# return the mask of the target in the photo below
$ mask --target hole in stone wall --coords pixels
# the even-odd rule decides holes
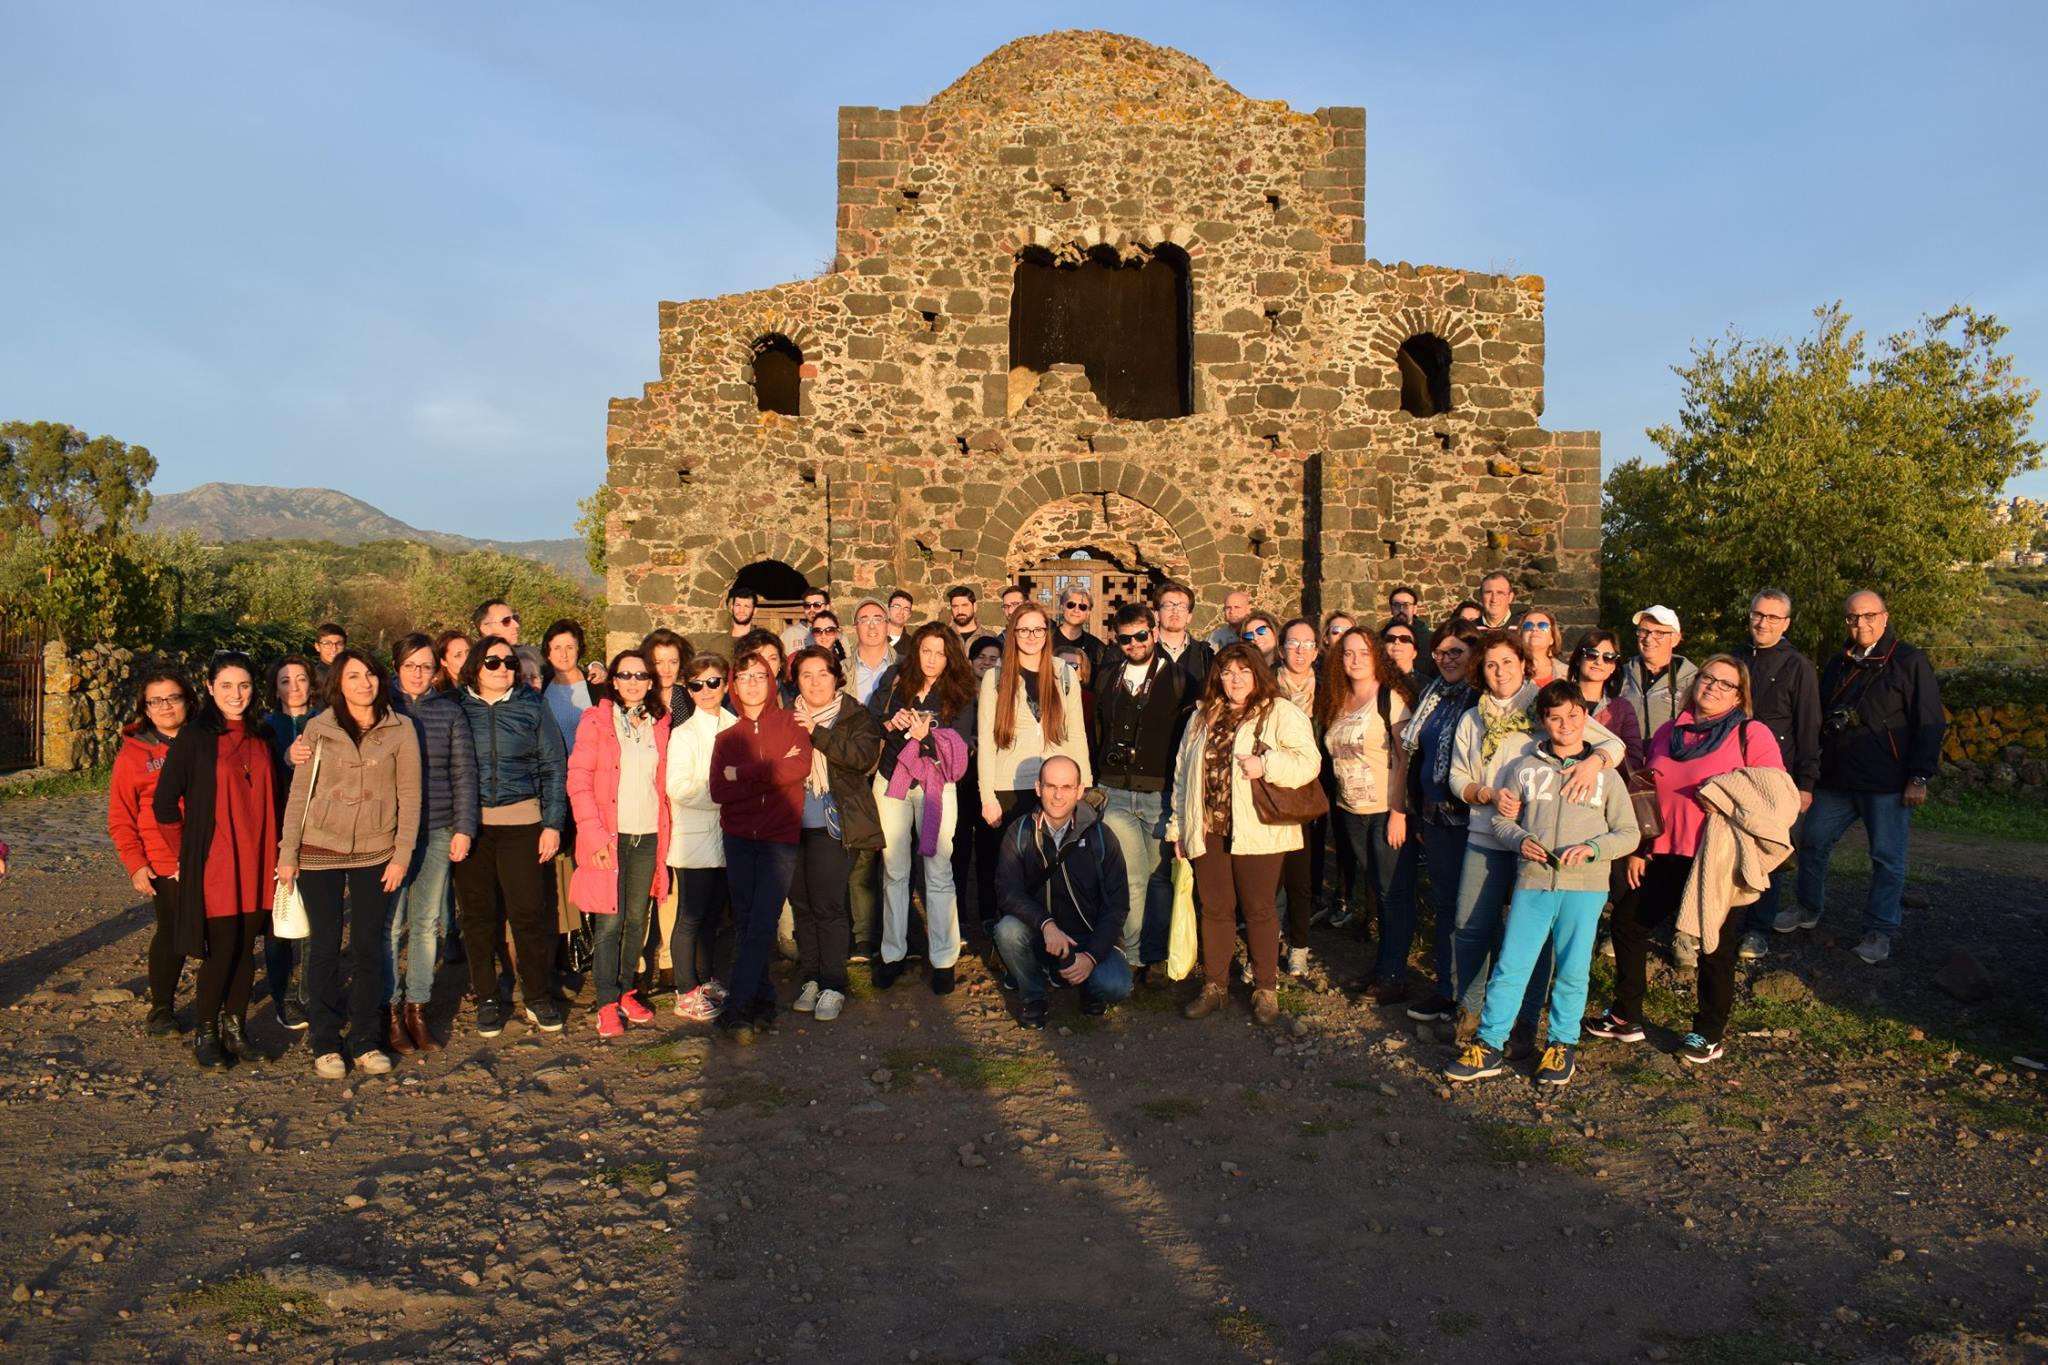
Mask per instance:
[[[1058,259],[1042,248],[1029,248],[1019,256],[1015,271],[1010,323],[1010,365],[1042,372],[1059,363],[1079,363],[1085,368],[1090,386],[1112,416],[1140,420],[1185,416],[1192,411],[1191,277],[1186,256],[1173,246],[1126,258],[1109,248],[1097,248],[1080,259]]]
[[[1071,195],[1067,186],[1063,184],[1054,184],[1049,187],[1056,201],[1064,203],[1071,202]]]
[[[1390,540],[1383,540],[1384,553],[1384,557],[1390,559],[1398,557],[1398,545],[1396,541]]]
[[[1401,379],[1401,409],[1408,414],[1421,417],[1433,416],[1451,411],[1450,380],[1451,348],[1443,339],[1431,333],[1419,333],[1403,342],[1397,352],[1396,359]]]
[[[745,566],[737,575],[729,592],[744,590],[754,592],[761,603],[777,603],[800,602],[810,586],[802,573],[783,561],[764,559]]]
[[[1281,307],[1270,304],[1264,307],[1263,313],[1270,333],[1278,333],[1280,326]]]
[[[1277,193],[1268,193],[1263,197],[1270,211],[1276,212],[1282,207],[1282,197]]]
[[[819,479],[815,466],[805,465],[800,469],[799,474],[800,481],[808,485],[815,485]]]
[[[683,486],[689,486],[692,482],[692,470],[688,467],[682,467],[677,470],[678,485]]]
[[[953,438],[956,448],[960,454],[965,455],[969,453],[969,443],[968,438],[964,435],[957,435]]]
[[[913,188],[902,188],[899,192],[903,200],[912,205],[916,204],[920,197],[920,190]]]
[[[1281,448],[1281,434],[1277,433],[1268,433],[1264,438],[1270,450],[1277,451]]]
[[[1272,543],[1263,530],[1254,530],[1249,538],[1252,553],[1255,557],[1262,558],[1272,557],[1273,551]]]
[[[758,410],[792,416],[800,415],[802,353],[792,341],[779,334],[768,334],[753,342],[753,371]]]
[[[1449,432],[1439,432],[1434,434],[1444,452],[1450,452],[1455,447],[1455,436]]]
[[[920,316],[927,330],[935,333],[938,329],[938,322],[939,314],[935,311],[921,311]]]

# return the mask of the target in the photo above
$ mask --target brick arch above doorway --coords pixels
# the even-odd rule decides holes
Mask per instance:
[[[815,586],[829,582],[826,561],[816,549],[796,541],[785,533],[754,531],[737,534],[703,552],[699,569],[692,581],[693,589],[704,601],[722,603],[725,594],[742,569],[760,560],[771,559],[786,563]]]
[[[1078,497],[1116,494],[1141,504],[1163,519],[1179,541],[1188,574],[1197,590],[1220,579],[1221,550],[1200,508],[1165,476],[1125,461],[1096,459],[1073,461],[1046,467],[1022,476],[990,513],[975,548],[974,575],[993,590],[1007,580],[1009,554],[1020,530],[1049,504]]]

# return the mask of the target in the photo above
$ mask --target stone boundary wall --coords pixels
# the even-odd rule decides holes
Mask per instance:
[[[1950,725],[1944,740],[1940,785],[1991,791],[2035,801],[2048,801],[2048,703],[2028,703],[1967,705],[1947,710]]]
[[[162,661],[190,669],[191,660],[178,655],[163,655],[104,644],[74,647],[55,639],[45,646],[42,722],[44,770],[80,772],[111,765],[119,746],[121,729],[135,713],[135,678],[151,665]]]

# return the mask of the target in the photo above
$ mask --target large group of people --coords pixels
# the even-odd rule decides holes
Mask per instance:
[[[171,1035],[183,963],[196,958],[194,1061],[218,1069],[261,1051],[247,1028],[260,940],[267,1000],[284,1029],[307,1030],[318,1076],[389,1072],[397,1058],[440,1050],[456,1020],[429,1016],[439,969],[461,964],[475,1033],[496,1037],[513,1014],[541,1033],[587,1027],[608,1039],[672,1016],[742,1042],[773,1032],[785,1002],[772,969],[779,951],[796,960],[789,1008],[828,1023],[848,1007],[855,964],[889,990],[920,962],[931,992],[950,994],[963,953],[985,948],[1024,1028],[1042,1028],[1062,987],[1085,1015],[1109,1010],[1165,964],[1178,916],[1199,942],[1186,1017],[1227,1011],[1238,980],[1259,1023],[1279,1020],[1281,978],[1309,974],[1318,937],[1367,932],[1378,942],[1349,986],[1370,1006],[1456,1026],[1455,1082],[1489,1077],[1528,1057],[1538,1084],[1568,1083],[1582,1035],[1641,1043],[1653,932],[1669,924],[1674,961],[1696,973],[1696,1005],[1676,1050],[1699,1066],[1723,1055],[1738,963],[1822,919],[1830,850],[1852,822],[1866,826],[1874,865],[1856,956],[1883,963],[1899,931],[1909,820],[1937,766],[1944,717],[1928,660],[1896,635],[1876,592],[1849,597],[1844,645],[1819,669],[1786,640],[1794,604],[1776,588],[1755,594],[1746,643],[1692,660],[1677,613],[1654,604],[1633,615],[1634,651],[1596,625],[1565,646],[1552,611],[1515,608],[1513,578],[1491,572],[1432,629],[1411,586],[1389,591],[1384,615],[1283,616],[1232,590],[1210,635],[1195,633],[1193,590],[1170,580],[1098,617],[1089,591],[1073,584],[1047,605],[1006,587],[1001,629],[984,633],[977,590],[956,586],[922,625],[910,592],[862,599],[843,620],[819,587],[780,634],[761,628],[753,593],[730,594],[728,632],[711,642],[660,629],[609,659],[588,659],[580,625],[556,621],[533,650],[510,603],[479,604],[468,631],[407,634],[381,658],[323,623],[312,659],[214,655],[200,690],[169,666],[142,675],[110,788],[109,830],[136,890],[154,900],[147,1030]],[[1593,957],[1613,955],[1613,995],[1589,1013]],[[1413,968],[1424,903],[1435,923]]]

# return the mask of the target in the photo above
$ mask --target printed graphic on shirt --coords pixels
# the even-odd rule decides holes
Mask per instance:
[[[1521,799],[1526,803],[1535,803],[1555,799],[1561,783],[1561,771],[1553,768],[1525,765],[1519,770],[1518,777]],[[1607,773],[1603,770],[1596,774],[1595,786],[1590,794],[1582,803],[1591,806],[1601,805],[1604,801],[1604,786]]]

